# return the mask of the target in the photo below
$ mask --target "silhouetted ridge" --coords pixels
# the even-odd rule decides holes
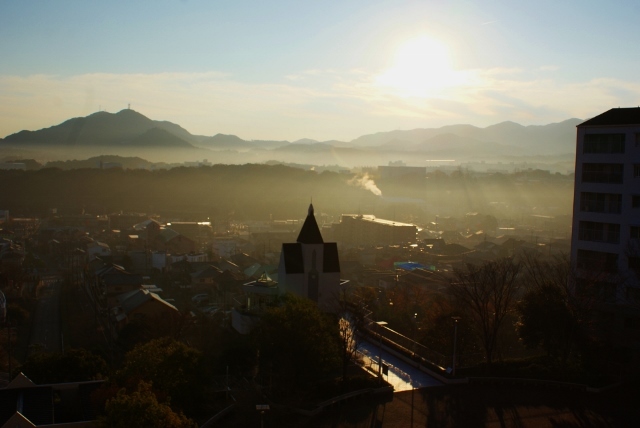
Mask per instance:
[[[187,148],[194,147],[190,144],[195,138],[180,126],[164,121],[154,121],[133,110],[126,109],[116,113],[99,112],[83,117],[73,118],[52,127],[35,131],[22,131],[4,138],[7,143],[33,144],[41,144],[49,146],[69,146],[74,147],[131,145],[135,146]]]

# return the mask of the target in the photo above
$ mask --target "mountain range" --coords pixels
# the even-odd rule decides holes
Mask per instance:
[[[73,118],[54,126],[36,131],[21,131],[0,139],[0,150],[24,150],[57,152],[60,159],[61,153],[81,152],[86,153],[143,155],[152,151],[170,151],[190,159],[208,157],[219,161],[232,163],[263,162],[268,159],[288,161],[308,161],[311,155],[317,161],[341,163],[349,166],[358,165],[385,164],[390,160],[430,157],[458,159],[494,159],[498,156],[548,156],[573,155],[575,148],[575,126],[583,120],[573,119],[541,126],[525,126],[512,122],[504,122],[483,128],[467,125],[451,125],[442,127],[382,132],[362,136],[350,141],[318,141],[305,138],[297,141],[245,140],[235,135],[218,134],[211,136],[193,135],[179,125],[170,122],[153,120],[133,110],[126,109],[116,113],[99,112],[83,117]]]

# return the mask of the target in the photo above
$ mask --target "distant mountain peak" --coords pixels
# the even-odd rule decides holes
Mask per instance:
[[[241,142],[245,142],[245,140],[244,140],[239,137],[235,135],[219,133],[210,138],[213,139],[211,140],[218,141],[230,142],[234,141]]]
[[[505,121],[489,126],[488,126],[483,130],[488,131],[496,129],[499,129],[518,130],[526,128],[526,127],[518,123],[511,121]]]
[[[127,144],[149,147],[169,147],[184,148],[190,146],[195,137],[174,123],[153,121],[137,111],[129,109],[124,109],[116,113],[111,113],[102,111],[93,113],[87,116],[71,118],[57,125],[36,131],[21,131],[6,137],[4,143],[23,145],[38,145],[50,147],[62,146],[71,147],[121,146]]]
[[[303,138],[293,142],[292,144],[312,144],[319,143],[319,141],[312,139],[307,138]]]

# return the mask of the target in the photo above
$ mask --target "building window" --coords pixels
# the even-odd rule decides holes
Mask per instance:
[[[579,269],[591,271],[598,271],[608,273],[617,273],[618,269],[618,255],[614,253],[609,253],[597,251],[578,249],[576,262]]]
[[[580,210],[584,212],[617,213],[617,214],[621,213],[622,198],[622,194],[612,194],[588,192],[581,192],[580,197]]]
[[[640,195],[632,195],[632,208],[640,208]]]
[[[612,243],[619,243],[620,237],[620,225],[618,224],[596,222],[584,221],[579,221],[579,239],[585,241],[603,242]]]
[[[640,178],[640,164],[634,164],[634,178]]]
[[[636,256],[629,256],[628,259],[628,268],[636,272],[640,272],[640,257]]]
[[[640,239],[640,226],[630,226],[630,238],[633,239]]]
[[[590,163],[583,163],[582,172],[582,181],[588,183],[606,183],[621,184],[623,181],[623,164]],[[638,165],[638,171],[640,174],[640,165]]]
[[[583,152],[584,154],[593,153],[599,154],[620,153],[624,153],[625,147],[625,134],[588,134],[584,136]]]

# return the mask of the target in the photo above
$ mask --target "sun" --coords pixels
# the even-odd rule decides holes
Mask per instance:
[[[375,82],[380,86],[386,88],[403,97],[422,97],[435,96],[442,90],[461,83],[459,73],[452,69],[447,47],[440,42],[427,36],[422,36],[405,42],[398,48],[393,66],[377,77]]]

